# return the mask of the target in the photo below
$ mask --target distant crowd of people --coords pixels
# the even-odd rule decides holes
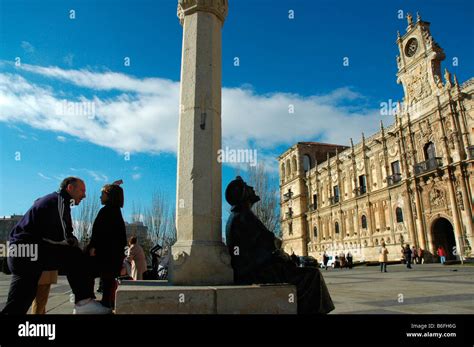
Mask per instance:
[[[340,252],[339,254],[334,256],[334,261],[331,265],[332,267],[337,268],[343,269],[344,268],[352,269],[353,267],[353,256],[351,252],[350,251],[345,254],[344,252]],[[327,270],[330,257],[326,252],[324,252],[323,257],[323,264],[325,269]]]
[[[402,264],[406,264],[407,269],[412,269],[412,265],[425,263],[425,251],[420,247],[411,246],[408,244],[402,245],[400,251]],[[323,255],[323,266],[326,270],[330,267],[343,269],[344,268],[352,269],[353,265],[353,257],[350,251],[346,253],[342,252],[334,256],[334,260],[331,261],[331,256],[324,252]],[[379,249],[379,254],[380,272],[387,272],[388,256],[389,252],[385,243],[386,242],[382,242]],[[439,245],[436,252],[439,257],[440,263],[445,264],[447,253],[443,246]]]

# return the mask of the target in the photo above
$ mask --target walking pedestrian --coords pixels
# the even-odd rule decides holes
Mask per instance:
[[[420,248],[422,247],[418,248],[418,260],[419,264],[423,264],[424,262],[423,255],[424,257],[424,252],[422,248]]]
[[[409,244],[406,244],[404,251],[405,261],[406,259],[406,264],[408,269],[412,269],[411,264],[411,260],[412,250],[410,248]]]
[[[327,255],[326,250],[323,255],[323,263],[326,271],[328,268],[328,266],[327,265],[329,260],[329,256]]]
[[[437,250],[437,254],[440,258],[440,261],[443,266],[446,260],[446,252],[443,246],[439,245]]]
[[[352,269],[353,265],[353,257],[350,251],[349,251],[346,256],[347,261],[349,269]]]
[[[412,246],[412,262],[413,264],[417,263],[418,253],[415,246]]]
[[[388,253],[389,253],[386,247],[386,246],[385,242],[381,242],[381,247],[379,251],[379,261],[381,266],[380,271],[383,272],[387,272]]]

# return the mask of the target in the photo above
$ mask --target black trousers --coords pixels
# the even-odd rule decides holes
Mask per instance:
[[[38,281],[43,270],[63,270],[67,275],[68,281],[75,296],[75,302],[85,299],[93,297],[93,291],[88,284],[90,283],[90,271],[87,260],[85,256],[80,248],[63,245],[54,245],[45,242],[38,244],[38,259],[33,262],[30,258],[14,257],[8,257],[8,263],[12,276],[11,282],[6,305],[1,313],[8,314],[26,314],[32,303],[36,295]]]
[[[112,309],[115,303],[115,292],[117,288],[116,282],[116,278],[120,276],[120,272],[123,261],[123,257],[110,256],[105,258],[99,258],[96,256],[87,256],[90,267],[93,271],[91,272],[90,285],[91,290],[94,291],[95,278],[100,277],[102,286],[102,297],[101,304]]]

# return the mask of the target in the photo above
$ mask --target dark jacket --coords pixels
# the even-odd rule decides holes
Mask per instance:
[[[410,248],[404,248],[404,253],[403,251],[405,258],[406,259],[411,259],[412,257],[412,252]]]
[[[27,211],[23,217],[14,227],[11,231],[9,237],[9,242],[13,244],[24,243],[39,243],[43,240],[52,243],[66,243],[66,239],[70,238],[74,238],[73,233],[70,204],[71,204],[71,196],[66,192],[54,192],[36,200],[31,208]]]
[[[101,208],[94,222],[92,232],[91,239],[88,248],[94,247],[96,251],[96,260],[103,270],[119,270],[125,255],[125,247],[127,243],[125,225],[120,208],[105,205],[105,206]]]

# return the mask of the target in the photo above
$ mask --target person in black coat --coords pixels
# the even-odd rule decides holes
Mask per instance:
[[[101,203],[104,205],[99,212],[94,222],[92,232],[90,243],[87,247],[87,251],[92,258],[95,270],[95,277],[100,277],[102,282],[102,305],[113,308],[115,299],[116,282],[114,278],[119,277],[125,255],[125,248],[127,244],[125,224],[122,216],[121,209],[124,203],[124,197],[123,190],[120,186],[122,180],[106,185],[102,188],[101,199]]]
[[[234,283],[239,285],[275,283],[291,283],[297,287],[297,305],[298,313],[314,313],[325,314],[333,310],[334,306],[323,278],[319,270],[315,268],[305,267],[297,267],[289,255],[279,248],[279,241],[272,232],[267,229],[251,209],[252,205],[260,200],[252,188],[245,183],[239,175],[235,180],[231,182],[226,189],[225,196],[227,201],[232,207],[230,216],[226,228],[226,241],[231,257],[231,262],[234,272]]]
[[[412,250],[410,248],[409,244],[406,244],[406,245],[403,252],[406,262],[407,268],[411,269]]]

